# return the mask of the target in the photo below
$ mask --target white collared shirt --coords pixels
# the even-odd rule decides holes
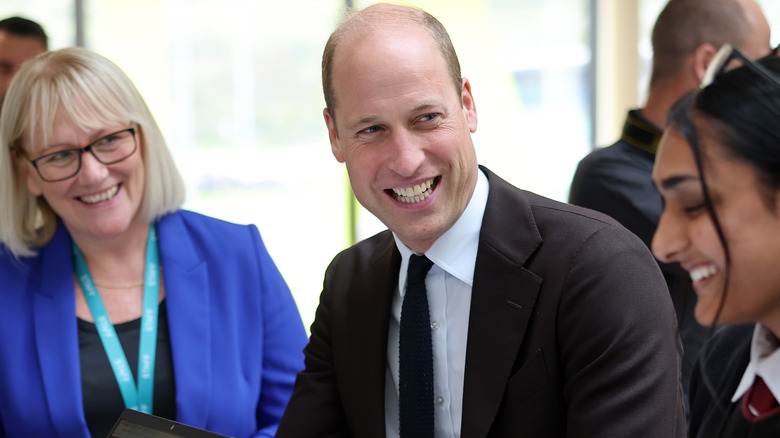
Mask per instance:
[[[476,186],[472,197],[462,215],[450,229],[438,239],[425,254],[434,263],[425,280],[431,319],[434,375],[435,419],[435,436],[439,438],[460,437],[467,336],[472,286],[481,226],[489,190],[487,177],[479,170]],[[398,287],[393,298],[388,339],[385,399],[385,420],[387,437],[399,437],[398,400],[398,372],[400,316],[405,287]],[[394,235],[395,240],[402,257],[398,285],[405,285],[409,260],[413,252]]]
[[[751,358],[740,383],[735,393],[732,398],[732,402],[735,402],[742,398],[753,384],[756,376],[760,376],[765,382],[775,398],[780,401],[780,347],[780,341],[768,330],[759,324],[756,324],[751,344],[750,358]]]

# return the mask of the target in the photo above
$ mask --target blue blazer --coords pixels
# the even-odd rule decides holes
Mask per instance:
[[[303,348],[308,340],[298,311],[289,289],[265,248],[256,227],[232,224],[187,211],[179,211],[162,218],[157,225],[175,379],[177,421],[234,437],[273,436],[291,393],[296,374],[303,366]],[[61,222],[53,239],[34,257],[15,260],[0,248],[0,437],[90,437],[83,410],[70,236]]]

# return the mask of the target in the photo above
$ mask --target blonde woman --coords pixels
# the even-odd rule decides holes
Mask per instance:
[[[265,248],[256,227],[232,224],[180,209],[185,189],[160,131],[138,91],[118,67],[103,57],[79,47],[45,53],[23,65],[5,98],[0,125],[0,325],[0,436],[103,437],[124,407],[135,409],[234,437],[272,436],[291,392],[296,373],[302,364],[306,333],[289,290]]]

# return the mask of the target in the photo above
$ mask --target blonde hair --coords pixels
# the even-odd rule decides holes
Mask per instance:
[[[81,130],[99,129],[111,124],[136,124],[136,136],[143,159],[146,177],[143,199],[140,214],[143,219],[150,222],[181,207],[185,197],[185,184],[176,167],[160,130],[142,97],[131,81],[120,68],[104,57],[83,48],[73,47],[42,54],[25,63],[14,78],[6,95],[0,115],[0,241],[15,257],[35,255],[33,248],[45,245],[52,238],[57,226],[57,215],[42,196],[36,196],[29,192],[25,183],[24,163],[18,153],[25,150],[29,155],[50,141],[56,115],[60,109]]]

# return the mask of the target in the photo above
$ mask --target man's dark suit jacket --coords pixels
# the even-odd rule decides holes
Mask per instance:
[[[679,342],[674,311],[660,270],[642,241],[606,215],[550,200],[514,187],[482,167],[490,182],[489,195],[480,235],[472,293],[466,357],[461,437],[644,437],[685,437],[685,429],[679,373]],[[306,367],[298,376],[293,392],[276,437],[385,437],[384,399],[387,340],[392,297],[397,284],[401,258],[390,232],[385,231],[336,255],[325,275],[324,287],[306,351]]]
[[[634,233],[650,248],[653,236],[660,220],[663,209],[662,197],[653,184],[652,177],[655,155],[662,131],[643,116],[641,110],[630,110],[624,125],[621,139],[611,146],[595,150],[580,161],[573,178],[569,196],[569,203],[605,213]],[[658,263],[665,278],[675,308],[684,351],[681,365],[683,389],[687,393],[690,374],[699,352],[710,334],[710,330],[702,326],[695,320],[694,311],[697,299],[688,273],[676,263]]]

